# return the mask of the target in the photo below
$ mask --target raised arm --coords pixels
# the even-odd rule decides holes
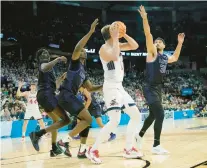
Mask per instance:
[[[87,80],[83,83],[83,87],[85,88],[90,92],[95,92],[102,91],[103,87],[103,85],[94,85],[88,80]]]
[[[60,57],[59,57],[55,59],[54,60],[47,63],[41,63],[41,69],[43,72],[47,72],[51,70],[57,63],[62,61],[62,62],[66,63],[67,62],[67,58],[63,56],[62,56]],[[42,62],[42,60],[39,61]]]
[[[184,42],[185,34],[183,33],[179,33],[178,36],[178,43],[173,55],[172,56],[168,58],[168,63],[172,63],[177,61],[180,55],[181,50],[183,42]]]
[[[125,38],[127,42],[125,43],[120,43],[120,49],[121,51],[136,50],[139,46],[137,42],[131,37],[129,35],[125,34],[123,37]]]
[[[19,82],[18,88],[16,96],[19,97],[27,97],[28,93],[27,91],[25,92],[21,92],[20,90],[23,85],[23,82]]]
[[[82,49],[84,48],[91,36],[95,31],[95,29],[98,24],[98,19],[97,19],[91,24],[91,28],[89,32],[79,41],[75,47],[75,48],[72,55],[72,60],[76,60],[79,59],[79,58],[81,54]]]
[[[80,90],[80,92],[82,92],[85,96],[87,99],[86,103],[85,104],[85,108],[88,109],[90,105],[92,100],[91,95],[91,93],[87,91],[88,90],[82,87],[78,90]]]
[[[153,37],[150,31],[150,27],[148,21],[147,14],[145,10],[144,6],[141,5],[139,9],[138,10],[142,18],[143,22],[143,27],[146,39],[146,43],[148,55],[149,54],[151,53],[153,57],[157,52],[156,49],[153,43]]]

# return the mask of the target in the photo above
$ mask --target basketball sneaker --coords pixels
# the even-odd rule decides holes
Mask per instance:
[[[142,152],[138,151],[133,147],[131,148],[133,149],[128,150],[124,149],[124,152],[123,157],[129,159],[133,159],[140,158],[144,156]]]
[[[170,153],[159,145],[157,146],[152,148],[152,152],[153,154],[162,155],[168,154]]]
[[[36,132],[31,132],[29,135],[30,138],[34,148],[35,148],[36,151],[39,151],[39,143],[40,137],[36,135]]]
[[[87,150],[86,149],[82,152],[80,152],[80,148],[77,156],[79,159],[87,158],[86,155]]]
[[[61,148],[61,147],[65,148],[64,154],[69,157],[72,157],[72,155],[69,149],[69,142],[64,142],[61,140],[60,139],[57,143],[57,146]]]
[[[142,149],[142,140],[143,138],[139,136],[141,135],[137,134],[135,136],[136,145],[139,150]]]
[[[97,164],[101,164],[102,162],[100,158],[99,157],[99,151],[97,150],[91,151],[91,146],[85,154],[88,159],[93,163]]]
[[[58,155],[62,154],[63,152],[61,148],[56,145],[55,148],[54,146],[52,150],[50,150],[50,157],[56,157]]]
[[[108,140],[109,141],[115,140],[116,138],[116,134],[112,133],[111,132],[110,137]]]

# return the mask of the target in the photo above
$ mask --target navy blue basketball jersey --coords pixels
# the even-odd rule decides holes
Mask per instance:
[[[79,89],[85,80],[87,80],[86,76],[86,72],[84,66],[80,61],[79,59],[77,60],[71,60],[71,62],[68,68],[66,79],[64,81],[61,87],[68,90],[69,91],[70,91],[74,94],[76,95],[77,94]]]
[[[146,82],[149,84],[161,84],[163,81],[163,77],[165,74],[168,62],[168,57],[167,55],[158,53],[157,57],[154,62],[147,62],[146,65]]]
[[[44,72],[41,70],[41,64],[45,62],[41,62],[39,65],[39,69],[38,82],[38,90],[52,89],[50,90],[55,91],[56,89],[56,79],[55,77],[53,67],[50,71]],[[45,63],[47,63],[46,61]]]

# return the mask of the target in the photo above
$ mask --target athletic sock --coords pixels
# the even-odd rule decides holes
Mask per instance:
[[[80,144],[80,151],[81,153],[85,151],[86,147],[86,144]]]

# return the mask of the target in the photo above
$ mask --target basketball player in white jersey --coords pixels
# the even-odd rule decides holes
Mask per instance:
[[[36,88],[36,84],[35,83],[31,83],[31,90],[29,91],[21,92],[20,90],[23,85],[23,83],[21,82],[19,82],[19,86],[17,92],[17,96],[20,97],[22,96],[26,98],[27,100],[26,108],[26,112],[24,117],[24,121],[22,129],[22,138],[23,142],[25,140],[25,136],[26,130],[28,124],[28,120],[32,119],[30,118],[32,117],[37,120],[38,120],[41,129],[44,129],[45,127],[42,117],[41,112],[40,114],[38,103],[36,99],[37,92]]]
[[[134,101],[128,93],[123,89],[122,83],[124,75],[124,71],[123,58],[121,54],[121,51],[135,50],[139,47],[136,41],[126,34],[124,36],[127,42],[125,43],[119,43],[119,31],[118,24],[112,24],[115,25],[111,29],[111,34],[110,31],[110,25],[107,25],[102,28],[101,32],[106,43],[102,45],[99,52],[104,71],[104,79],[103,92],[109,118],[109,122],[102,128],[98,136],[94,145],[89,148],[88,152],[86,152],[86,156],[90,159],[92,163],[99,164],[102,162],[99,156],[98,148],[101,143],[108,137],[111,132],[111,130],[115,130],[119,124],[121,117],[121,108],[124,107],[124,112],[130,116],[130,120],[127,127],[126,138],[126,142],[123,157],[128,158],[138,158],[143,156],[143,154],[137,151],[133,146],[133,142],[135,139],[135,135],[138,122],[139,124],[140,112],[136,106]]]

